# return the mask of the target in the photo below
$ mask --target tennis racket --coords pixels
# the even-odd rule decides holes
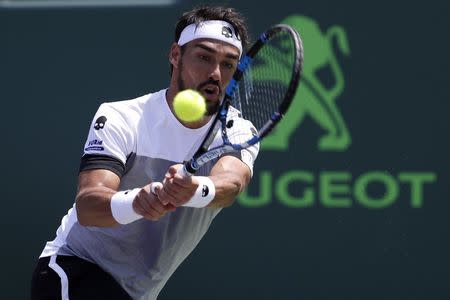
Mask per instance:
[[[280,122],[287,111],[293,99],[300,81],[303,64],[303,47],[299,34],[290,26],[283,24],[279,24],[272,27],[262,34],[249,50],[240,60],[236,71],[226,89],[224,99],[214,120],[202,143],[192,158],[184,164],[184,167],[177,172],[183,176],[191,176],[207,162],[226,153],[236,152],[249,147],[259,142],[272,131],[275,126]],[[233,126],[239,126],[227,118],[230,106],[240,111],[242,118],[251,122],[257,130],[244,138],[240,135],[233,134]],[[216,135],[221,129],[222,145],[209,149]]]

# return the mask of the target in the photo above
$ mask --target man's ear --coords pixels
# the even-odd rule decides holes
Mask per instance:
[[[173,67],[174,68],[178,68],[179,61],[181,58],[181,48],[177,43],[173,43],[170,50],[169,55],[169,60]]]

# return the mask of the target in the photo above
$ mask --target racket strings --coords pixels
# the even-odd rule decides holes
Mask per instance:
[[[242,112],[242,117],[252,122],[257,129],[263,128],[274,112],[278,111],[278,107],[283,101],[289,86],[293,67],[295,60],[295,46],[290,34],[284,32],[280,32],[273,37],[268,43],[263,46],[254,58],[252,65],[245,72],[233,97],[233,105]]]

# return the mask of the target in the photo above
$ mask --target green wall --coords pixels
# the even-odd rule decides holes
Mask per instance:
[[[236,204],[219,215],[198,247],[172,277],[158,299],[449,299],[450,223],[447,216],[449,208],[449,94],[450,44],[447,37],[450,24],[450,7],[441,0],[399,5],[394,2],[336,1],[281,1],[261,3],[252,9],[248,1],[226,1],[246,14],[253,37],[268,26],[283,20],[297,25],[305,43],[305,79],[297,95],[295,109],[286,121],[286,127],[265,144],[257,162],[253,183]],[[180,1],[172,7],[97,9],[0,9],[0,94],[3,132],[1,152],[3,157],[1,222],[3,235],[1,252],[6,268],[1,274],[2,299],[27,299],[31,270],[46,241],[52,239],[62,217],[73,203],[79,159],[91,119],[100,103],[134,97],[166,87],[169,79],[166,55],[172,41],[175,20],[181,12],[200,2]]]

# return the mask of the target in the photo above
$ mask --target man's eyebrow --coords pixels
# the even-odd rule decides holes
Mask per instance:
[[[214,49],[210,47],[203,44],[197,44],[193,47],[198,47],[203,49],[211,53],[216,53],[218,52]],[[236,60],[239,60],[239,56],[231,53],[227,53],[226,56],[228,58]]]

